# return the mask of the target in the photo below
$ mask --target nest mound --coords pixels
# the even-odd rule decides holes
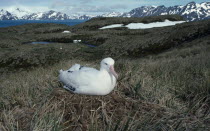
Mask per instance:
[[[59,88],[53,90],[52,96],[53,94],[53,99],[51,100],[62,101],[60,107],[64,112],[64,119],[63,123],[66,129],[70,129],[74,130],[78,129],[83,130],[94,128],[98,130],[110,128],[108,129],[115,129],[113,128],[122,129],[126,128],[135,129],[139,128],[133,123],[140,122],[145,121],[145,119],[153,117],[153,123],[157,122],[164,115],[166,110],[162,107],[156,104],[148,103],[140,100],[136,100],[132,98],[127,97],[123,94],[117,91],[111,93],[111,94],[104,96],[90,96],[75,94],[70,93]],[[94,127],[94,124],[97,124],[98,127]]]

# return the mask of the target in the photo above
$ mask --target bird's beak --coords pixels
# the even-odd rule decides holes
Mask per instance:
[[[110,67],[110,72],[114,75],[116,79],[118,78],[118,74],[115,72],[114,67],[112,64]]]

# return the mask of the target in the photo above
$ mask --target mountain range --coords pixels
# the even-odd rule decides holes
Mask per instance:
[[[158,6],[142,6],[134,9],[129,12],[122,13],[118,12],[112,12],[100,15],[77,15],[79,14],[68,15],[64,13],[51,10],[49,11],[44,12],[32,13],[22,10],[18,8],[10,12],[6,10],[0,10],[0,20],[64,20],[73,19],[86,20],[90,19],[94,17],[139,17],[152,16],[165,15],[169,15],[176,14],[182,16],[187,21],[196,21],[200,20],[209,19],[210,17],[210,2],[204,2],[199,4],[194,2],[191,2],[183,6],[178,5],[174,6],[166,7],[164,5]]]
[[[185,20],[190,21],[196,21],[205,19],[209,19],[210,17],[210,2],[204,2],[199,4],[194,2],[190,2],[184,6],[180,6],[176,5],[176,6],[165,7],[164,5],[160,6],[144,6],[137,8],[134,9],[127,13],[125,13],[121,16],[126,17],[139,17],[150,16],[167,15],[171,15],[176,14],[182,16]]]

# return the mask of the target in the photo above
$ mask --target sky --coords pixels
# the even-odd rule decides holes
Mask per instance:
[[[192,0],[0,0],[0,9],[6,9],[9,11],[15,8],[19,8],[30,12],[39,12],[51,10],[59,11],[65,13],[69,15],[76,14],[86,14],[93,15],[102,14],[110,12],[128,12],[133,9],[142,6],[155,5],[153,6],[163,5],[167,6],[180,5],[184,5],[188,3],[194,1]],[[206,2],[210,2],[210,0],[193,0],[197,3]]]

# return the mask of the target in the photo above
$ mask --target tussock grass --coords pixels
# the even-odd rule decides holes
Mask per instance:
[[[13,27],[1,30],[2,38],[5,37],[8,39],[1,42],[1,52],[0,71],[6,73],[0,75],[0,130],[6,130],[10,131],[21,130],[33,130],[37,131],[44,130],[101,130],[105,131],[148,130],[210,130],[210,67],[209,22],[205,21],[181,24],[173,27],[158,28],[143,30],[132,30],[120,29],[98,30],[98,28],[107,24],[120,23],[139,22],[162,21],[169,17],[175,20],[180,20],[180,17],[174,16],[159,16],[161,17],[137,18],[98,18],[82,24],[70,28],[74,33],[70,35],[59,33],[68,27],[61,24],[54,27],[54,24],[44,27],[47,24],[35,24]],[[79,63],[86,66],[99,68],[100,59],[109,56],[115,57],[116,63],[115,67],[120,76],[116,88],[111,94],[104,96],[90,96],[73,94],[63,89],[61,84],[58,80],[58,70],[63,69],[68,69],[72,64]],[[45,40],[63,42],[49,45],[23,45],[24,42],[32,41]],[[88,44],[99,46],[95,48],[85,48],[85,46],[68,43],[74,39],[81,39]],[[10,68],[21,69],[16,71]]]
[[[99,61],[92,62],[71,60],[67,61],[63,61],[52,66],[35,68],[29,71],[21,71],[10,74],[2,75],[0,81],[0,129],[3,130],[89,130],[104,130],[108,131],[117,130],[209,130],[210,114],[209,110],[210,104],[210,60],[209,45],[198,46],[188,47],[182,49],[169,51],[158,55],[152,55],[142,58],[137,59],[123,58],[117,59],[116,64],[116,70],[120,76],[117,86],[113,92],[106,96],[90,96],[73,94],[61,88],[62,84],[58,82],[58,70],[62,69],[68,69],[72,64],[77,63],[88,66],[99,67]]]
[[[62,118],[63,111],[58,108],[59,102],[57,103],[51,102],[52,97],[51,94],[54,88],[59,86],[57,77],[58,71],[58,66],[63,67],[63,63],[59,63],[61,64],[47,69],[43,68],[39,68],[31,71],[30,72],[26,71],[20,71],[14,74],[1,76],[0,108],[1,114],[0,121],[3,122],[1,129],[8,130],[12,130],[23,129],[27,130],[31,129],[36,130],[43,130],[60,129],[60,122]],[[67,65],[73,63],[64,63]]]

